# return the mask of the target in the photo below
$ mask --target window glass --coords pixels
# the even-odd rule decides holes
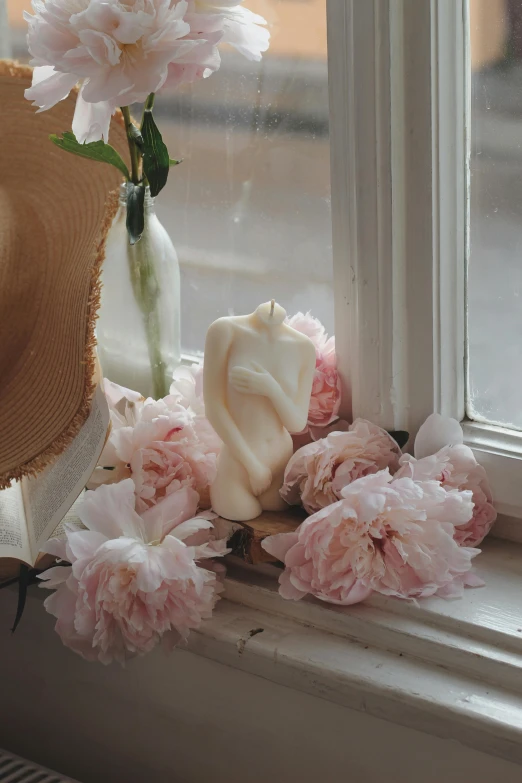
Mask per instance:
[[[470,0],[471,80],[472,98],[470,180],[470,254],[468,284],[469,381],[468,398],[468,414],[474,419],[522,429],[522,0]]]
[[[271,46],[260,63],[251,62],[232,51],[222,51],[222,67],[216,74],[183,91],[158,95],[154,112],[172,157],[184,159],[182,164],[171,171],[167,187],[157,200],[157,213],[169,232],[178,253],[182,272],[182,340],[184,351],[202,351],[207,327],[216,317],[252,311],[260,302],[275,298],[292,314],[300,310],[310,310],[333,332],[333,305],[326,44],[326,0],[245,0],[245,6],[267,18],[272,37]],[[8,0],[13,46],[16,56],[26,58],[23,10],[30,7],[27,0]]]

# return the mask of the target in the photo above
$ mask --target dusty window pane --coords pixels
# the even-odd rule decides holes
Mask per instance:
[[[522,429],[522,398],[521,391],[522,369],[522,0],[470,0],[470,20],[472,72],[470,250],[468,303],[469,311],[469,391],[468,410],[470,418]]]
[[[157,213],[169,232],[178,252],[182,273],[182,343],[185,351],[202,351],[207,325],[219,316],[251,311],[259,302],[275,297],[290,313],[311,309],[332,334],[334,329],[330,205],[327,70],[326,60],[326,0],[245,0],[245,5],[268,19],[273,43],[261,63],[250,62],[232,51],[224,51],[221,71],[182,92],[160,95],[154,111],[172,157],[183,158],[183,164],[171,171],[169,183],[157,201]],[[22,11],[29,0],[8,0],[16,53],[23,58],[25,51]]]

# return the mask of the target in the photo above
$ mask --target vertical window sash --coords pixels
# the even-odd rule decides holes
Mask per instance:
[[[465,301],[464,294],[467,224],[466,0],[345,0],[328,0],[333,236],[337,346],[345,393],[345,415],[366,417],[386,427],[415,429],[432,410],[461,418],[464,414]]]

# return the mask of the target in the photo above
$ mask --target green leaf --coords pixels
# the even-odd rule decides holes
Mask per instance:
[[[127,212],[126,225],[130,244],[134,245],[140,240],[144,229],[144,210],[145,188],[143,183],[136,185],[131,182],[127,182]]]
[[[156,125],[150,110],[145,110],[143,116],[141,131],[143,139],[143,146],[142,150],[143,158],[143,169],[149,185],[151,196],[154,197],[163,189],[167,181],[169,170],[170,160],[167,148],[163,140],[160,132]]]
[[[82,157],[101,162],[104,162],[114,166],[124,175],[128,181],[130,178],[129,171],[124,161],[115,149],[101,140],[95,142],[80,144],[73,133],[68,131],[63,133],[61,138],[55,134],[51,134],[49,138],[55,144],[62,149]]]
[[[175,166],[181,164],[183,161],[183,159],[178,160],[174,159],[169,159],[169,166]]]
[[[409,433],[406,431],[389,431],[388,433],[396,442],[401,450],[406,445],[409,439]]]

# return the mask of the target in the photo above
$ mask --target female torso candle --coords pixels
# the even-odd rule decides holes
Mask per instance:
[[[206,416],[224,443],[219,459],[217,477],[211,488],[212,508],[221,516],[234,521],[245,521],[256,518],[263,510],[277,510],[286,507],[279,494],[286,465],[292,454],[292,434],[301,431],[306,424],[315,366],[315,349],[310,339],[284,323],[286,311],[273,302],[260,305],[252,315],[221,318],[212,324],[207,333],[204,364],[204,393]]]

